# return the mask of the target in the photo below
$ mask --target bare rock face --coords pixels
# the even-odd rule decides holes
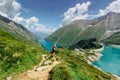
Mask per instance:
[[[69,24],[65,26],[64,26],[56,31],[51,35],[47,38],[47,40],[59,43],[63,45],[64,46],[69,46],[75,43],[76,43],[81,40],[86,39],[96,38],[99,41],[103,40],[107,38],[112,37],[110,36],[117,32],[120,32],[120,13],[117,13],[111,12],[107,14],[107,15],[99,17],[100,18],[96,18],[92,20],[78,20],[74,21]]]

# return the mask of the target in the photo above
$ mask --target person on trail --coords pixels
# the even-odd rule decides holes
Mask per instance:
[[[55,54],[56,48],[56,44],[54,42],[54,45],[52,47],[52,54]]]
[[[51,50],[52,56],[54,59],[55,57],[56,47],[57,49],[55,42],[54,45],[52,47],[52,52]]]

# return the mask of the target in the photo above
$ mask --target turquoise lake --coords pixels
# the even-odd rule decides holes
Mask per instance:
[[[55,42],[52,42],[44,40],[39,40],[39,44],[40,42],[46,50],[47,48],[47,50],[52,51],[52,47],[54,43]],[[60,44],[56,44],[57,48],[60,47]]]
[[[120,47],[106,46],[105,46],[103,51],[100,53],[104,55],[103,56],[99,61],[92,63],[97,66],[103,70],[107,72],[109,72],[116,75],[120,77]],[[51,42],[43,40],[39,40],[39,41],[47,50],[51,51],[52,49],[53,42]],[[58,48],[60,45],[57,44]]]
[[[92,63],[95,65],[99,67],[103,70],[107,72],[109,72],[116,75],[120,77],[120,47],[117,47],[113,46],[115,47],[111,46],[105,46],[104,50],[100,53],[104,55],[103,56],[99,61]]]

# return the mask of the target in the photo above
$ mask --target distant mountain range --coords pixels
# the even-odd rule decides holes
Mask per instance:
[[[97,41],[101,41],[106,43],[119,44],[120,44],[120,42],[117,41],[120,41],[120,13],[117,13],[111,12],[104,16],[101,16],[101,17],[90,20],[77,20],[72,22],[68,25],[64,26],[61,28],[60,28],[52,34],[47,38],[45,39],[47,40],[55,42],[63,45],[64,46],[69,46],[74,44],[80,41],[80,40],[84,40],[96,38]]]
[[[49,33],[39,32],[33,32],[33,33],[36,37],[38,39],[43,39],[47,38],[50,34]]]
[[[34,35],[23,26],[22,25],[15,22],[11,20],[10,20],[7,18],[0,15],[0,30],[2,30],[6,32],[12,36],[18,39],[18,40],[27,41],[35,41],[36,39]]]

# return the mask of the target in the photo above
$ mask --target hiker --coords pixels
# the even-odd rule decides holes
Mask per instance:
[[[57,48],[55,42],[53,46],[52,45],[52,49],[51,54],[52,52],[52,56],[55,60],[55,56],[56,48]]]
[[[54,54],[56,49],[56,44],[54,42],[54,45],[52,47],[52,52],[50,53]]]

